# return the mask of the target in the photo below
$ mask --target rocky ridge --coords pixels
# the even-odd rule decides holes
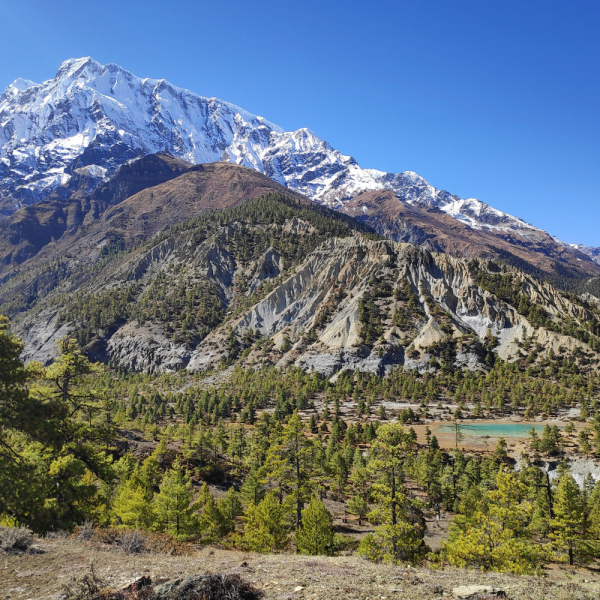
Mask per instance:
[[[521,343],[533,337],[543,348],[542,355],[550,352],[577,351],[598,360],[598,355],[586,344],[574,338],[533,325],[513,307],[475,284],[467,262],[444,254],[429,253],[404,244],[367,240],[354,236],[341,240],[329,240],[311,254],[295,273],[230,326],[234,334],[242,338],[250,330],[272,340],[276,348],[283,352],[277,364],[283,366],[289,363],[330,376],[343,369],[359,369],[383,374],[400,364],[407,370],[434,371],[449,355],[452,368],[483,369],[486,350],[483,344],[490,334],[495,340],[494,352],[504,360],[510,361],[522,356]],[[522,291],[535,303],[543,307],[555,318],[564,315],[574,319],[594,318],[585,309],[572,303],[551,286],[520,273]],[[187,368],[194,371],[216,365],[227,356],[225,331],[216,329],[193,352]],[[374,294],[380,320],[378,338],[371,344],[365,344],[365,328],[362,303]],[[394,295],[392,290],[408,284],[418,309],[398,327],[396,314],[409,312],[410,297]],[[382,282],[390,284],[384,293],[376,291]]]
[[[339,210],[371,226],[384,236],[397,241],[408,242],[433,251],[445,252],[456,256],[494,258],[525,268],[529,265],[546,273],[555,273],[558,265],[565,271],[582,276],[581,265],[586,262],[586,271],[591,274],[596,270],[579,248],[570,249],[541,230],[529,230],[517,236],[483,227],[475,227],[451,216],[433,204],[423,206],[416,203],[399,202],[395,192],[388,190],[361,193],[342,206]]]

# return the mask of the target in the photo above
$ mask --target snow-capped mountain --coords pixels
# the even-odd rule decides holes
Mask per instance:
[[[388,189],[410,204],[437,208],[472,227],[534,238],[543,232],[522,220],[497,210],[476,199],[462,199],[432,186],[423,178],[411,171],[396,174],[361,168],[351,156],[344,155],[306,128],[287,132],[263,118],[217,98],[206,98],[172,85],[164,80],[142,79],[114,64],[102,65],[90,58],[70,59],[61,65],[54,79],[38,84],[22,79],[14,81],[0,97],[0,213],[6,216],[21,206],[42,200],[59,186],[67,184],[74,173],[84,174],[89,181],[100,183],[122,164],[138,156],[165,150],[192,163],[227,161],[253,168],[322,204],[338,208],[361,192]]]
[[[581,244],[569,244],[569,246],[577,250],[590,257],[593,262],[600,265],[600,247],[587,247]]]
[[[535,236],[540,229],[518,218],[498,210],[479,200],[473,198],[463,199],[446,191],[437,189],[416,173],[411,171],[406,171],[399,174],[387,173],[373,169],[364,170],[386,189],[393,191],[397,196],[410,204],[437,208],[475,229],[494,230],[510,233],[517,233],[523,237]]]

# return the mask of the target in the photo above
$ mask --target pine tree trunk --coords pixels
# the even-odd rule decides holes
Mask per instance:
[[[392,536],[393,554],[395,559],[397,559],[397,547],[396,532],[395,528],[397,521],[396,509],[395,494],[395,488],[396,484],[395,479],[395,470],[396,469],[392,468],[391,475],[392,475],[391,486],[391,495],[392,501],[391,505],[392,515],[392,521],[393,531]]]
[[[572,566],[574,564],[573,553],[573,548],[571,543],[569,543],[568,555],[569,557],[569,564]]]
[[[296,516],[297,524],[297,528],[299,528],[301,524],[301,520],[302,516],[301,514],[302,506],[302,502],[300,492],[300,467],[298,453],[296,453],[296,466],[297,488],[297,504],[296,509],[297,513]]]

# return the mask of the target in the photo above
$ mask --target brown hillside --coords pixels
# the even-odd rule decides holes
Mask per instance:
[[[67,254],[82,256],[108,243],[126,246],[152,236],[165,228],[207,211],[231,207],[268,192],[283,192],[287,195],[309,202],[306,198],[280,185],[264,175],[246,167],[225,163],[213,163],[194,166],[164,154],[143,158],[121,168],[115,177],[91,194],[66,200],[55,199],[22,208],[0,224],[0,273],[32,268],[49,259]]]
[[[308,201],[305,197],[290,190],[258,172],[248,168],[227,163],[198,164],[187,172],[172,180],[137,193],[118,205],[106,211],[99,226],[103,229],[109,227],[122,230],[126,243],[141,237],[145,239],[162,230],[206,211],[226,209],[269,192],[282,192],[289,196]]]
[[[423,209],[400,201],[392,191],[383,190],[361,193],[343,206],[342,211],[375,228],[379,233],[397,241],[412,243],[433,251],[439,251],[462,257],[481,257],[498,258],[520,266],[524,262],[548,273],[555,273],[561,268],[573,275],[600,275],[600,267],[579,251],[562,246],[544,231],[528,239],[519,236],[474,229],[438,209]]]
[[[72,178],[76,181],[58,189],[45,201],[21,208],[0,224],[0,264],[7,265],[22,263],[35,255],[48,245],[58,241],[65,236],[77,236],[83,226],[89,225],[98,220],[107,208],[146,188],[158,185],[179,176],[194,166],[189,163],[178,159],[167,153],[161,153],[144,157],[134,162],[123,165],[112,178],[91,193],[84,193],[86,186],[85,177],[77,174]]]

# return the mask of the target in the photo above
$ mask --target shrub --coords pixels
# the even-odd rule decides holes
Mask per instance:
[[[236,574],[227,575],[217,573],[207,576],[195,576],[180,580],[176,580],[157,586],[149,597],[152,600],[258,600],[263,597],[262,592]]]
[[[236,574],[223,575],[218,573],[205,576],[193,576],[182,579],[176,579],[160,585],[153,587],[150,579],[144,577],[125,588],[120,590],[111,590],[106,583],[96,572],[92,563],[87,572],[74,578],[67,584],[63,586],[63,600],[260,600],[263,596],[262,592]]]
[[[124,532],[119,541],[119,545],[122,551],[127,554],[139,554],[147,551],[146,542],[146,536],[141,532],[137,530],[128,530]]]
[[[24,527],[13,528],[11,527],[0,527],[0,551],[5,552],[25,552],[30,548],[34,540],[31,530]]]
[[[84,540],[90,540],[94,537],[95,527],[92,521],[87,520],[81,525],[76,528],[76,538]]]
[[[106,583],[97,575],[92,562],[88,571],[71,579],[68,583],[64,585],[62,590],[64,600],[110,600],[113,596],[107,588]]]
[[[77,536],[81,539],[88,539],[98,543],[106,544],[128,554],[150,553],[177,556],[187,555],[191,554],[191,548],[186,544],[165,533],[153,533],[119,527],[108,527],[104,528],[96,527],[87,528],[85,524],[77,529]]]

